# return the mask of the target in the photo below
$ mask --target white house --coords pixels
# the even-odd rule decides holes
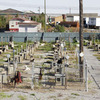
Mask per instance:
[[[67,16],[66,19],[66,21],[73,22],[78,21],[79,23],[79,16]]]
[[[39,32],[41,29],[41,23],[40,23],[33,21],[22,21],[24,22],[19,22],[19,32]]]
[[[84,27],[97,28],[99,28],[100,26],[100,15],[99,17],[97,13],[84,13],[83,15],[84,21],[83,19],[84,23]],[[66,21],[74,22],[77,21],[79,22],[79,14],[74,14],[70,13],[72,14],[66,14]]]
[[[100,27],[100,17],[96,17],[98,18],[89,18],[89,25],[91,26]]]
[[[19,29],[19,24],[17,23],[22,22],[25,20],[21,18],[13,18],[13,19],[9,21],[9,30],[15,32],[17,31],[18,33]]]
[[[27,20],[20,18],[15,18],[9,21],[9,30],[15,32],[39,32],[41,29],[41,23],[40,23],[33,21]]]

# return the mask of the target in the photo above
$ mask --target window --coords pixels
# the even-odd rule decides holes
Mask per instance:
[[[57,81],[60,81],[60,78],[57,78]]]
[[[14,27],[14,25],[11,25],[11,27]]]

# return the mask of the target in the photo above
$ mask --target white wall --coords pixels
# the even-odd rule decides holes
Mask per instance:
[[[72,21],[70,22],[77,21],[79,22],[79,16],[67,16],[66,19],[66,21]]]
[[[9,22],[9,27],[10,29],[14,29],[17,28],[18,30],[19,26],[18,22],[21,22],[16,20],[12,20],[10,21]]]
[[[37,30],[40,31],[42,27],[40,22],[37,26]]]
[[[96,26],[100,26],[100,18],[96,18]]]
[[[86,17],[86,24],[89,24],[89,17]]]
[[[66,19],[66,21],[73,21],[74,19],[74,17],[72,16],[67,16]]]
[[[25,32],[25,27],[19,27],[19,32]]]
[[[26,26],[20,25],[19,26],[19,32],[38,32],[38,27],[37,26],[33,26],[27,25],[28,26],[24,25]]]
[[[96,25],[96,18],[89,18],[89,25]]]
[[[78,21],[79,23],[79,16],[74,16],[74,21]]]
[[[37,27],[38,26],[34,27],[28,27],[28,32],[38,32]]]

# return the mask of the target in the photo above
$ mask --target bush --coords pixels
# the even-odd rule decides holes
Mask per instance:
[[[64,26],[56,25],[55,29],[53,30],[56,32],[65,32],[65,30]]]

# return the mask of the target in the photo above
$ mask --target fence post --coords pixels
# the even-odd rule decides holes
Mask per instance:
[[[32,82],[31,87],[32,91],[34,87],[34,81],[33,83],[34,77],[34,62],[32,62]]]
[[[67,87],[67,65],[65,68],[65,90]]]
[[[3,73],[2,75],[1,86],[2,89],[3,87]]]
[[[86,63],[85,70],[85,80],[86,90],[88,93],[88,68]]]

